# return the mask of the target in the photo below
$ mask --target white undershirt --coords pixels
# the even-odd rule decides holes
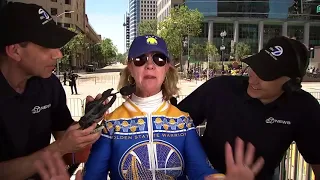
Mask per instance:
[[[132,102],[139,107],[141,111],[148,113],[152,113],[153,112],[158,108],[160,107],[163,102],[163,95],[161,90],[160,92],[152,96],[143,98],[139,97],[134,94],[132,94],[131,99]]]

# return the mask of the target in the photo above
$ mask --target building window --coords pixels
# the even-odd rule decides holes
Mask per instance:
[[[51,8],[51,14],[52,16],[57,15],[57,8]]]
[[[263,46],[265,46],[269,40],[275,37],[283,35],[282,34],[282,26],[280,25],[264,25],[264,27],[263,34],[264,32],[263,38],[264,36],[263,40],[264,42],[263,41]]]
[[[70,18],[71,18],[71,13],[65,13],[65,17]],[[65,12],[70,12],[70,10],[65,10]]]
[[[67,4],[71,5],[71,0],[65,0],[65,4]]]
[[[312,46],[319,46],[320,44],[320,33],[319,35],[320,30],[320,26],[311,26],[310,29],[310,36],[309,38],[311,47]]]
[[[57,2],[57,0],[51,0],[51,2]]]
[[[299,41],[303,42],[304,30],[304,26],[300,26],[288,25],[288,29],[287,27],[288,30],[287,35],[292,38],[294,38]]]
[[[243,42],[247,44],[251,47],[251,52],[253,53],[258,52],[258,25],[256,24],[239,24],[239,42]]]

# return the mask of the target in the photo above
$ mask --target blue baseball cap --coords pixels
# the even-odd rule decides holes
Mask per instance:
[[[152,52],[157,52],[161,53],[167,57],[169,60],[169,56],[167,46],[165,41],[161,38],[157,36],[153,35],[146,35],[144,36],[139,36],[134,39],[130,47],[128,55],[129,58],[135,58],[144,54]]]

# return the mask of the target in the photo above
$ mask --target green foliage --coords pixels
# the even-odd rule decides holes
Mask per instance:
[[[163,38],[167,43],[169,52],[172,57],[180,59],[182,53],[183,45],[182,40],[183,42],[183,37],[189,34],[189,36],[198,36],[201,31],[201,24],[203,21],[203,15],[197,10],[191,10],[189,9],[185,6],[180,6],[179,8],[175,8],[171,9],[170,16],[166,18],[166,19],[159,23],[158,28],[159,36]]]
[[[107,38],[105,38],[105,40],[104,38],[100,44],[101,50],[101,52],[104,58],[105,62],[106,63],[110,63],[115,59],[117,55],[117,51],[118,51],[116,46],[113,43],[111,39]]]
[[[237,60],[240,60],[251,53],[251,49],[249,45],[245,43],[241,42],[239,42],[235,44],[235,56]]]
[[[72,28],[67,29],[69,30],[77,33],[77,35],[66,44],[62,49],[62,51],[64,55],[61,61],[64,64],[70,64],[71,66],[71,60],[72,56],[75,56],[77,52],[79,52],[84,49],[88,47],[89,46],[88,43],[85,42],[85,35],[80,32],[78,32],[74,29]]]
[[[204,45],[196,43],[193,43],[190,47],[190,55],[194,57],[193,58],[197,61],[206,59],[205,54],[206,54],[205,47]]]
[[[118,53],[116,58],[117,60],[117,62],[119,62],[123,64],[126,64],[127,60],[127,53],[121,54],[122,53]]]
[[[139,35],[157,35],[157,20],[145,20],[140,23],[139,24],[138,31]]]
[[[209,42],[207,42],[205,48],[206,55],[213,57],[214,57],[219,55],[218,50],[215,45]]]

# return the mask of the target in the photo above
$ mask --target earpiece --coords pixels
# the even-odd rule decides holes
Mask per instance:
[[[285,92],[290,92],[288,93],[295,92],[301,90],[302,86],[301,84],[303,76],[305,75],[306,71],[307,68],[309,64],[308,59],[308,53],[307,48],[303,45],[304,47],[301,46],[301,49],[296,49],[299,48],[295,46],[292,41],[296,41],[294,40],[288,39],[288,41],[293,49],[295,53],[300,77],[292,78],[283,85],[282,88]],[[301,61],[301,58],[305,58],[306,59],[305,61],[307,62]],[[303,56],[305,57],[301,57],[301,53],[303,53]],[[304,52],[299,53],[299,51],[303,51]]]
[[[294,92],[299,91],[302,87],[300,78],[295,78],[297,79],[291,79],[285,83],[284,84],[282,87],[282,89],[286,92]]]

